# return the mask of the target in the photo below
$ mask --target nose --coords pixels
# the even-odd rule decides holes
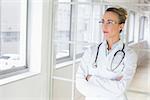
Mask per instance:
[[[104,23],[102,25],[102,29],[105,30],[107,30],[108,29],[108,25]]]

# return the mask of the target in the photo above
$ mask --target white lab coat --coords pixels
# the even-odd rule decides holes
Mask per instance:
[[[92,67],[95,59],[98,45],[93,45],[88,48],[85,52],[82,58],[81,63],[77,71],[76,76],[76,87],[79,92],[85,96],[86,100],[125,100],[125,94],[124,96],[125,91],[133,77],[136,70],[137,62],[137,56],[135,52],[130,48],[126,46],[124,47],[125,56],[122,62],[116,70],[112,71],[110,69],[111,61],[116,51],[121,50],[123,46],[123,42],[121,40],[116,43],[113,46],[111,51],[109,51],[109,55],[106,48],[107,48],[107,42],[105,41],[102,43],[99,49],[99,52],[97,60],[97,68],[94,68]],[[91,77],[88,82],[85,78],[89,74],[93,76]],[[123,77],[120,81],[115,78],[119,76],[123,76]]]

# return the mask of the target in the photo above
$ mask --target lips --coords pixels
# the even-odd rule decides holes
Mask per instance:
[[[103,31],[103,32],[106,36],[109,32],[107,31]]]

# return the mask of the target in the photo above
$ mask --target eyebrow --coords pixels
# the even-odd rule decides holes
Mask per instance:
[[[113,21],[115,20],[109,19],[106,21]],[[105,21],[103,18],[102,21]]]
[[[111,19],[107,19],[109,20],[105,20],[108,21],[115,21]],[[103,18],[102,21],[105,21]]]
[[[109,19],[106,21],[113,21],[115,20]]]

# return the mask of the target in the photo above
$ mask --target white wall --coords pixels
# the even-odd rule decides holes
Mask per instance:
[[[48,3],[52,1],[50,0],[43,0],[43,25],[42,42],[42,66],[41,73],[35,76],[34,76],[24,79],[10,83],[0,86],[0,100],[48,100],[49,96],[48,94],[49,88],[48,86],[49,82],[48,78],[49,78],[48,72],[50,71],[48,67],[49,66],[47,62],[48,62],[48,49],[50,46],[50,45],[48,46],[49,39],[48,41],[49,33],[49,27],[52,27],[48,25],[49,21],[51,18],[52,17],[47,15],[50,15],[47,13],[52,13],[48,11],[52,9],[49,9],[49,8],[52,3]]]
[[[35,76],[31,78],[25,79],[15,82],[5,85],[0,87],[0,99],[3,100],[43,100],[41,99],[42,95],[41,91],[42,89],[42,84],[44,84],[44,82],[42,82],[42,73],[41,75]]]

